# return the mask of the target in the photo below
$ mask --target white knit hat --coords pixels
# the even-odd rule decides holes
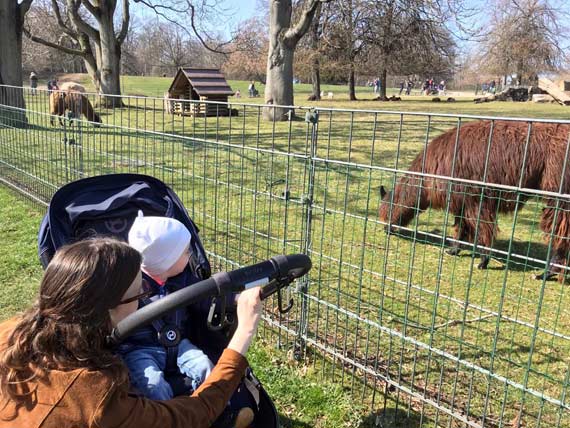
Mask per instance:
[[[191,235],[187,228],[179,221],[173,218],[149,216],[146,218],[140,210],[129,232],[128,239],[129,245],[141,253],[142,257],[142,269],[152,275],[161,275],[170,269],[178,260],[189,246],[191,239]]]

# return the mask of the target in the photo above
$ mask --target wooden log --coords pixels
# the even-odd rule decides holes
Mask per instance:
[[[564,105],[570,105],[570,96],[563,91],[556,85],[550,80],[546,78],[539,78],[539,87],[545,91],[561,104]]]

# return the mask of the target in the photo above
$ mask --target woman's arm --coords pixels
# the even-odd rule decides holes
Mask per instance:
[[[110,393],[103,401],[95,416],[93,426],[99,428],[155,428],[159,427],[170,428],[180,427],[197,428],[209,428],[221,413],[240,382],[248,365],[246,358],[234,350],[226,349],[210,375],[206,380],[190,397],[182,396],[166,401],[154,401],[128,393],[128,387],[119,388]]]
[[[245,355],[256,332],[260,317],[261,310],[260,289],[257,287],[241,293],[238,300],[238,326],[229,344],[208,378],[190,397],[184,396],[164,401],[154,401],[129,394],[127,385],[111,392],[102,402],[94,419],[94,426],[98,428],[141,428],[172,427],[209,428],[221,413],[243,377],[248,364]]]

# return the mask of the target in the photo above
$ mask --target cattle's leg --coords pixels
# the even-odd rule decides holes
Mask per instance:
[[[555,250],[544,272],[538,275],[535,275],[535,279],[540,280],[549,280],[553,279],[559,275],[563,277],[564,271],[559,268],[560,267],[552,266],[555,264],[566,265],[565,257],[563,251]]]
[[[489,247],[490,248],[494,239],[494,229],[497,227],[493,224],[487,223],[488,220],[484,222],[482,218],[479,227],[478,243],[485,247]],[[490,261],[490,250],[486,249],[482,249],[480,252],[480,262],[477,267],[479,269],[487,269],[488,265]]]
[[[460,215],[454,215],[454,222],[455,236],[454,238],[455,240],[447,251],[448,254],[456,256],[460,253],[461,250],[459,241],[465,240],[466,236],[466,229],[464,223],[463,223]]]
[[[480,208],[474,204],[472,209],[467,208],[465,211],[465,221],[468,235],[472,243],[477,235],[477,240],[476,245],[478,245],[490,248],[494,240],[497,230],[496,222],[495,207],[484,202]],[[481,260],[477,267],[479,269],[487,269],[490,259],[490,249],[483,249],[479,251],[481,255]],[[475,251],[478,249],[475,246]]]
[[[488,253],[488,251],[485,251],[487,252],[481,254],[481,260],[477,267],[479,269],[487,269],[489,261],[490,261],[490,257]]]

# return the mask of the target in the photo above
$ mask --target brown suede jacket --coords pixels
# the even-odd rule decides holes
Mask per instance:
[[[191,396],[183,396],[165,401],[154,401],[131,394],[128,384],[117,385],[111,377],[103,371],[90,371],[83,368],[69,371],[50,371],[47,380],[37,383],[37,389],[26,406],[20,408],[14,417],[15,407],[0,395],[0,428],[164,428],[208,428],[223,410],[244,374],[247,364],[246,359],[240,354],[230,349],[226,349],[208,378]],[[8,338],[18,320],[12,319],[0,324],[0,352],[5,352]]]

